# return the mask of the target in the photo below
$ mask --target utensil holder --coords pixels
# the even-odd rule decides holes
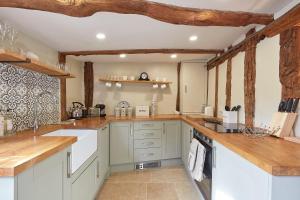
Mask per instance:
[[[238,123],[238,111],[224,111],[222,112],[223,118],[223,123],[230,124],[234,124]]]
[[[293,126],[297,117],[297,113],[289,113],[277,112],[273,114],[273,117],[270,125],[270,129],[272,130],[276,130],[276,132],[272,135],[274,136],[282,138],[285,137],[293,136]]]

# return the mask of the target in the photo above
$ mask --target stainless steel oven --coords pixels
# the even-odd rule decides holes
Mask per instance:
[[[194,129],[193,133],[193,137],[199,141],[206,149],[206,154],[203,172],[203,179],[201,182],[195,181],[202,195],[205,199],[206,200],[211,200],[212,184],[212,173],[213,153],[212,140],[206,136]]]

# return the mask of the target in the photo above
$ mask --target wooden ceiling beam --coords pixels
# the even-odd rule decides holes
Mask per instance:
[[[232,47],[232,48],[207,62],[207,69],[209,70],[213,68],[222,63],[228,59],[234,56],[238,53],[244,50],[244,47],[247,42],[252,39],[256,38],[257,40],[261,40],[265,38],[266,37],[272,37],[283,32],[284,31],[291,28],[296,25],[299,24],[300,20],[300,3],[299,3],[286,13],[277,19],[273,22],[266,26],[262,29],[260,31],[249,34],[248,35],[243,41]]]
[[[75,17],[85,17],[90,16],[98,12],[110,12],[124,14],[132,14],[143,15],[164,22],[174,24],[198,26],[230,26],[235,27],[246,26],[252,24],[259,24],[266,25],[272,22],[274,19],[272,14],[266,14],[246,12],[223,11],[217,10],[203,9],[182,7],[161,3],[144,0],[41,0],[0,0],[0,7],[7,7],[28,9],[44,11],[62,14]]]
[[[182,54],[214,54],[223,53],[224,51],[220,49],[124,49],[122,50],[106,50],[86,51],[76,51],[60,52],[60,55],[64,55],[65,56],[69,55],[78,56],[99,55],[110,55],[129,54],[152,54],[156,53],[165,54],[175,54],[173,53]]]

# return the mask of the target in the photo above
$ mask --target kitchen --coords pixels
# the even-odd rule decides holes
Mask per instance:
[[[299,0],[258,1],[216,0],[208,2],[196,0],[187,1],[171,0],[160,1],[84,0],[61,1],[5,0],[0,2],[0,167],[0,200],[32,200],[47,199],[52,200],[127,199],[167,199],[260,200],[299,199],[300,170],[300,128],[297,116],[299,97],[300,6]]]

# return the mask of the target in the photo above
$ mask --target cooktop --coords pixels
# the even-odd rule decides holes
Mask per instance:
[[[240,132],[244,129],[244,125],[242,124],[236,123],[232,124],[218,123],[206,122],[202,124],[205,127],[219,133],[242,133]]]

